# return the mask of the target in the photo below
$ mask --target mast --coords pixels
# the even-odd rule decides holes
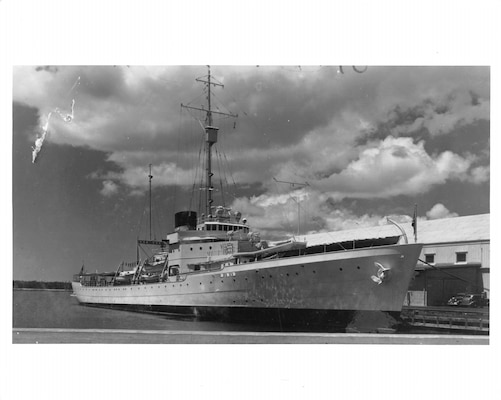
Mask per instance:
[[[207,109],[202,107],[200,108],[181,104],[181,107],[206,112],[205,139],[206,165],[206,174],[204,187],[202,188],[205,192],[205,214],[206,218],[211,217],[212,211],[212,205],[213,201],[212,197],[212,193],[214,189],[212,185],[212,176],[214,175],[212,171],[212,147],[217,141],[217,137],[219,128],[213,126],[213,114],[223,115],[235,118],[239,116],[235,114],[221,112],[212,110],[211,105],[211,90],[212,86],[224,87],[224,85],[218,82],[213,81],[211,74],[210,66],[208,66],[208,76],[201,78],[197,78],[196,81],[206,84],[207,90]]]
[[[149,164],[149,176],[148,174],[149,180],[149,238],[151,241],[152,237],[152,232],[151,234],[152,228],[152,207],[151,184],[152,186],[151,182],[153,177],[151,173],[151,170],[152,164]]]

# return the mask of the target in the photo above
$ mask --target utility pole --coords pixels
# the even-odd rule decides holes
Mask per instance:
[[[292,189],[296,186],[301,187],[311,186],[306,182],[302,183],[295,182],[283,181],[278,180],[273,177],[273,180],[278,183],[280,183],[289,184]],[[298,231],[297,233],[299,237],[300,231],[300,204],[299,197],[298,195],[297,199],[291,195],[291,199],[296,202],[298,209],[297,213],[298,215],[298,222],[297,220],[298,226]]]

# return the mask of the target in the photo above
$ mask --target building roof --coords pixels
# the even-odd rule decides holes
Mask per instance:
[[[490,214],[482,214],[476,215],[430,220],[418,220],[417,225],[417,238],[419,243],[430,244],[462,242],[473,241],[490,241]],[[333,243],[355,240],[372,239],[388,237],[401,235],[401,231],[393,224],[387,225],[338,231],[320,233],[301,236],[300,240],[306,240],[308,247]],[[413,228],[410,222],[398,224],[405,231],[409,243],[414,243],[414,237]]]

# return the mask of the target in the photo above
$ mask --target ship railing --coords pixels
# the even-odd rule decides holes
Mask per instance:
[[[238,218],[233,215],[209,215],[207,216],[203,215],[197,218],[197,223],[200,224],[206,222],[218,222],[229,223],[242,224],[242,219]]]

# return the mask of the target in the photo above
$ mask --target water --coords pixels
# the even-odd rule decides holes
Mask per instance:
[[[63,291],[39,290],[13,290],[13,328],[53,328],[76,329],[118,329],[151,330],[204,331],[276,331],[280,328],[265,325],[226,323],[173,317],[169,316],[90,307],[81,306],[75,297],[71,297],[71,292]]]

